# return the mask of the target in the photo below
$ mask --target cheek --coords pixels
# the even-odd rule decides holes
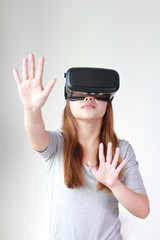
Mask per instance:
[[[78,105],[76,101],[72,102],[71,100],[69,103],[71,112],[73,116],[76,116],[78,112]]]
[[[102,113],[103,116],[106,112],[107,110],[107,103],[103,104],[102,104],[100,108],[100,110]]]

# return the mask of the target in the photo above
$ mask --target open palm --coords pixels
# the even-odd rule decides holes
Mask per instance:
[[[42,79],[44,62],[44,58],[42,56],[39,60],[36,76],[35,75],[35,67],[34,56],[32,53],[29,57],[29,72],[28,70],[27,63],[27,59],[25,58],[23,59],[22,72],[23,80],[22,82],[20,78],[17,69],[13,69],[13,73],[18,86],[18,89],[20,97],[25,109],[30,110],[36,110],[41,108],[45,103],[54,85],[56,80],[52,79],[48,84],[46,88],[44,89],[42,85]]]
[[[93,175],[94,175],[97,180],[105,185],[110,188],[114,187],[117,181],[118,181],[118,177],[120,172],[123,168],[125,165],[127,161],[127,159],[124,159],[121,164],[117,167],[118,162],[120,153],[120,149],[118,148],[116,148],[115,156],[114,157],[112,161],[112,144],[110,141],[108,144],[107,151],[107,155],[105,159],[103,146],[102,142],[99,146],[99,158],[100,162],[98,170],[95,165],[90,161],[88,163],[92,170]]]

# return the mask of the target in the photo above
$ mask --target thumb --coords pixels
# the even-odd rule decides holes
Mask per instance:
[[[88,164],[91,169],[93,174],[96,175],[97,169],[94,163],[90,161],[88,161]]]
[[[57,79],[53,79],[51,80],[50,80],[48,84],[44,90],[44,95],[46,95],[48,97],[51,91],[55,84],[56,80]]]

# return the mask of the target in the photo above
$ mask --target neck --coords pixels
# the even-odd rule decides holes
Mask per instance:
[[[78,121],[78,139],[80,143],[84,146],[91,145],[94,143],[94,145],[99,143],[99,137],[101,128],[102,120],[103,119],[95,119],[97,120],[85,121]]]
[[[102,120],[103,119],[99,119],[99,120],[92,121],[94,120],[88,121],[78,121],[78,140],[81,145],[83,149],[83,161],[87,166],[89,160],[93,162],[94,162],[95,165],[97,165],[97,154],[99,143],[99,137],[101,128]]]

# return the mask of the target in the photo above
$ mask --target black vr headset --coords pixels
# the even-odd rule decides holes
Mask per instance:
[[[71,101],[83,100],[86,96],[90,95],[94,96],[97,100],[105,101],[107,102],[112,101],[113,98],[115,93],[119,88],[119,75],[116,71],[111,69],[93,68],[71,68],[63,75],[66,79],[65,90],[64,88],[65,99],[67,99]]]

